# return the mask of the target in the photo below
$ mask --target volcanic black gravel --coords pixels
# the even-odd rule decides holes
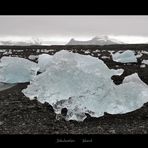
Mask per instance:
[[[111,115],[106,113],[103,117],[97,118],[87,117],[84,122],[70,121],[65,121],[64,119],[56,120],[56,116],[54,112],[52,107],[48,103],[42,104],[35,100],[30,100],[24,96],[21,92],[22,88],[26,88],[27,84],[19,84],[14,87],[4,91],[0,92],[0,134],[148,134],[148,104],[146,104],[141,108],[133,112],[121,115]]]
[[[93,118],[88,115],[86,119],[82,122],[72,121],[65,121],[62,117],[58,120],[56,119],[56,115],[51,105],[47,103],[42,104],[36,100],[31,100],[23,95],[21,91],[22,89],[26,88],[29,83],[22,83],[24,84],[19,84],[9,89],[0,92],[0,134],[148,134],[148,103],[144,104],[141,108],[135,111],[128,113],[120,115],[121,114],[113,115],[105,113],[103,117],[97,118]],[[110,59],[103,59],[103,60],[109,68],[117,69],[118,64],[118,68],[122,68],[126,71],[120,76],[113,76],[112,78],[115,84],[119,85],[123,81],[124,77],[133,73],[137,72],[142,81],[148,84],[148,65],[144,68],[140,68],[140,63],[124,64],[115,62]],[[103,54],[105,55],[109,55],[109,51],[104,51]],[[140,58],[148,59],[148,55],[145,55]],[[94,52],[90,51],[90,55]],[[81,52],[83,51],[78,51]]]

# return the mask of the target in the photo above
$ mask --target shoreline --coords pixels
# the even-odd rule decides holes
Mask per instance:
[[[0,83],[0,92],[11,88],[17,85],[18,84],[12,84]]]

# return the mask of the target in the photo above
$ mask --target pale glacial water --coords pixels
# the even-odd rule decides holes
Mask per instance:
[[[0,91],[2,91],[10,88],[16,85],[16,84],[3,83],[0,82]]]

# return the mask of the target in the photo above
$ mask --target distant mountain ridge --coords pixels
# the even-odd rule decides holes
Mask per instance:
[[[72,38],[67,44],[68,45],[105,45],[120,44],[125,44],[123,42],[113,39],[107,36],[97,36],[91,39],[92,40],[83,41],[79,41]]]
[[[33,38],[29,40],[16,41],[12,40],[0,41],[0,45],[20,45],[24,46],[29,45],[41,45],[42,44],[40,40],[37,38]]]
[[[120,44],[126,44],[118,40],[110,38],[110,37],[103,35],[101,36],[97,36],[93,38],[90,40],[84,41],[80,41],[76,40],[73,38],[65,45],[105,45]],[[22,39],[16,40],[12,38],[12,41],[11,39],[7,40],[0,40],[0,45],[13,46],[13,45],[22,46],[38,45],[53,45],[50,43],[53,43],[55,45],[58,44],[58,43],[55,38],[55,44],[51,41],[46,39],[47,40],[43,40],[38,38],[31,37],[33,38],[27,39]]]

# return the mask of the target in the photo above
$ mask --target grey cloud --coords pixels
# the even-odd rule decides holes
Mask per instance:
[[[93,36],[102,34],[127,35],[133,35],[148,36],[148,28],[147,30],[148,22],[148,16],[90,16],[67,16],[58,16],[54,15],[56,16],[0,16],[0,36],[14,35],[19,36],[20,35],[27,36],[55,36],[53,35],[68,36]]]

